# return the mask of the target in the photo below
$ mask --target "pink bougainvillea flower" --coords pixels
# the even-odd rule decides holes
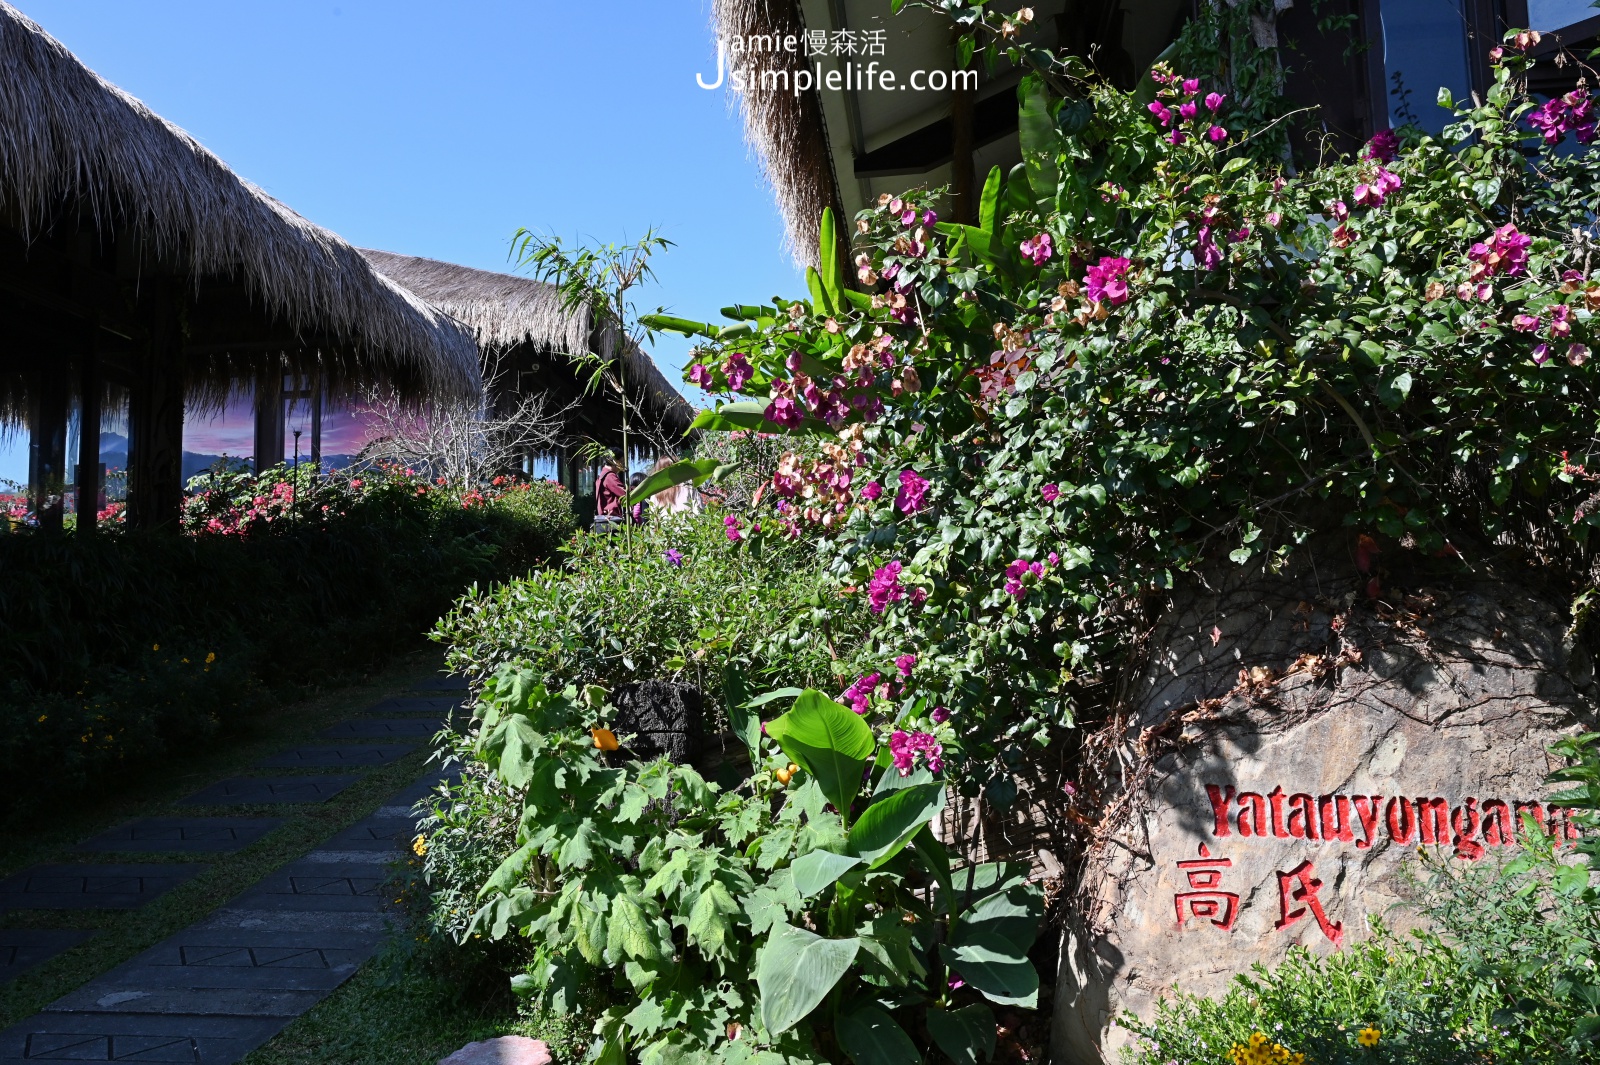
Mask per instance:
[[[874,672],[857,678],[841,696],[841,700],[849,704],[857,714],[865,714],[869,708],[872,695],[880,680],[880,674]]]
[[[1548,345],[1544,343],[1540,343],[1533,349],[1531,357],[1535,365],[1543,366],[1549,357],[1549,352]]]
[[[1053,251],[1051,235],[1047,232],[1042,232],[1030,239],[1026,239],[1021,242],[1020,249],[1021,253],[1036,265],[1041,265],[1051,259]]]
[[[725,534],[727,539],[731,542],[739,542],[743,537],[740,520],[735,515],[728,515],[724,517]]]
[[[1475,282],[1501,274],[1508,276],[1518,276],[1526,270],[1532,238],[1520,232],[1514,223],[1507,223],[1494,231],[1487,241],[1475,243],[1468,251],[1468,258],[1472,263],[1469,273],[1471,280]]]
[[[874,572],[868,587],[870,609],[872,613],[879,614],[884,612],[888,604],[898,601],[904,597],[905,591],[898,581],[904,565],[898,561],[892,561]]]
[[[729,358],[724,367],[724,372],[728,379],[730,391],[739,392],[753,376],[754,372],[743,353],[735,352]]]
[[[951,715],[949,710],[945,707],[941,706],[936,706],[930,714],[930,719],[936,724],[941,724],[948,720]]]
[[[1052,566],[1059,564],[1059,555],[1053,551],[1048,554],[1048,563]]]
[[[669,548],[664,553],[664,557],[667,562],[674,567],[681,567],[684,560],[683,554],[675,548]]]
[[[1205,105],[1209,110],[1214,112],[1220,109],[1226,98],[1224,94],[1213,92],[1205,96]]]
[[[1158,101],[1152,101],[1147,107],[1151,114],[1155,116],[1159,121],[1162,127],[1166,127],[1170,125],[1172,118],[1172,112],[1165,105]]]
[[[1572,327],[1571,323],[1572,309],[1568,304],[1556,304],[1550,308],[1552,323],[1550,329],[1550,335],[1555,339],[1566,339],[1571,336]]]
[[[922,224],[925,226],[932,226],[937,222],[938,216],[937,212],[931,209],[923,211],[922,218]]]
[[[688,380],[699,388],[709,388],[713,380],[713,374],[709,367],[699,364],[693,364],[689,367]]]
[[[1182,89],[1185,95],[1193,96],[1199,91],[1200,83],[1198,79],[1187,79],[1182,82]]]
[[[1202,270],[1212,271],[1221,266],[1225,257],[1222,249],[1215,239],[1215,234],[1210,226],[1203,225],[1198,228],[1196,235],[1196,243],[1194,251],[1195,260]]]
[[[916,655],[907,653],[896,657],[894,663],[898,672],[904,677],[909,678],[911,675],[917,663],[918,659]]]
[[[1165,138],[1170,145],[1177,146],[1183,144],[1187,139],[1187,135],[1182,129],[1173,129]]]
[[[1058,499],[1061,493],[1058,485],[1053,483],[1045,485],[1041,491],[1041,495],[1047,503],[1053,503]]]
[[[861,497],[868,502],[874,502],[881,497],[883,490],[882,484],[876,481],[870,481],[861,490]]]
[[[1189,101],[1180,105],[1178,112],[1182,119],[1187,120],[1191,120],[1196,117],[1198,110],[1198,105],[1193,101]]]
[[[1538,316],[1520,313],[1513,317],[1512,325],[1513,329],[1520,332],[1535,332],[1539,328],[1540,320]]]
[[[1569,362],[1572,366],[1582,366],[1587,360],[1589,356],[1589,348],[1585,345],[1581,343],[1574,343],[1568,347],[1567,357]]]
[[[1229,135],[1227,130],[1219,125],[1212,125],[1209,129],[1207,135],[1211,142],[1216,143],[1220,143],[1228,138]]]
[[[912,606],[919,607],[925,603],[928,597],[927,590],[920,588],[914,588],[910,590],[909,600]]]
[[[1091,301],[1109,306],[1116,306],[1126,302],[1129,297],[1126,276],[1130,266],[1130,260],[1126,258],[1105,256],[1087,269],[1085,277],[1085,293]]]
[[[942,747],[931,733],[921,731],[909,733],[902,730],[897,730],[892,733],[888,744],[893,763],[902,777],[910,775],[917,759],[921,758],[931,772],[937,773],[942,770]]]
[[[804,416],[792,399],[785,397],[779,397],[771,402],[764,410],[764,419],[786,428],[798,428],[804,421]]]
[[[925,497],[929,482],[911,469],[901,471],[899,478],[899,488],[896,493],[895,504],[900,511],[907,514],[917,513],[925,507]]]

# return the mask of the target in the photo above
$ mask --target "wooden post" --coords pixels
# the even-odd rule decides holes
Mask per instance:
[[[284,431],[283,370],[275,361],[270,367],[257,373],[255,381],[255,393],[254,466],[258,474],[284,460]]]
[[[184,406],[184,374],[182,340],[176,293],[158,284],[151,315],[150,336],[137,357],[129,408],[130,434],[128,521],[129,528],[177,531],[182,499],[182,437]]]
[[[30,503],[41,531],[58,533],[63,529],[64,508],[66,439],[69,397],[66,366],[60,362],[48,366],[38,374],[33,392],[30,414],[29,489]]]
[[[98,333],[97,327],[93,332],[83,354],[80,370],[80,417],[79,446],[75,479],[77,487],[77,531],[83,535],[95,531],[99,511],[104,508],[104,463],[100,461],[103,382],[101,377],[97,347]]]

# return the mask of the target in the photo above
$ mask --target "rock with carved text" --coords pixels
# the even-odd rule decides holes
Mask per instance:
[[[1063,941],[1052,1038],[1054,1060],[1075,1063],[1114,1062],[1130,1034],[1114,1022],[1126,1010],[1148,1020],[1160,998],[1179,985],[1187,992],[1214,996],[1254,963],[1278,963],[1292,944],[1323,954],[1367,934],[1369,915],[1406,928],[1404,864],[1424,848],[1459,863],[1493,858],[1516,846],[1528,817],[1563,839],[1574,835],[1565,812],[1545,804],[1552,741],[1592,723],[1593,676],[1588,653],[1566,640],[1566,611],[1527,587],[1485,581],[1399,593],[1383,588],[1373,559],[1356,550],[1356,577],[1336,582],[1310,568],[1281,577],[1243,576],[1180,596],[1153,636],[1151,659],[1134,689],[1124,753],[1137,772],[1122,794],[1129,802],[1085,863],[1073,929]]]

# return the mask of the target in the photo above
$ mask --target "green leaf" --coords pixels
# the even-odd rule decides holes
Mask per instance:
[[[848,819],[850,805],[862,784],[862,773],[876,746],[871,729],[858,715],[819,692],[808,688],[797,698],[793,709],[767,723],[767,735],[777,742],[790,759],[804,767],[814,778],[841,816]]]
[[[877,868],[892,858],[939,813],[945,804],[945,789],[941,783],[927,783],[894,792],[868,807],[850,829],[849,842],[851,849],[868,863],[868,868]]]
[[[734,926],[728,916],[739,911],[738,905],[721,881],[713,879],[692,906],[685,927],[689,938],[700,946],[702,952],[710,956],[733,956],[734,951],[729,945],[734,935]]]
[[[930,825],[915,836],[912,845],[925,866],[934,877],[941,889],[950,917],[955,915],[957,898],[954,888],[949,855],[942,843],[936,838]]]
[[[620,958],[625,955],[643,960],[657,960],[661,956],[650,926],[649,919],[638,902],[626,895],[620,894],[612,897],[609,919],[607,926],[606,949],[615,957]]]
[[[964,912],[951,930],[950,941],[957,945],[993,936],[1008,941],[1018,955],[1026,955],[1034,944],[1043,915],[1043,898],[1036,885],[1027,884],[1015,886],[980,899]]]
[[[690,320],[679,317],[658,314],[641,316],[639,322],[647,329],[657,332],[670,332],[688,336],[700,335],[709,338],[717,338],[721,331],[719,327],[712,324]]]
[[[940,1050],[959,1065],[978,1065],[980,1058],[987,1060],[993,1057],[996,1045],[996,1024],[993,1011],[983,1003],[975,1003],[953,1011],[931,1008],[926,1011],[926,1022],[929,1034]]]
[[[980,197],[979,218],[979,229],[991,234],[997,232],[998,207],[1003,179],[1001,169],[997,166],[992,168],[987,177]]]
[[[1019,954],[1009,941],[997,935],[986,933],[974,933],[964,944],[942,944],[941,952],[948,966],[991,1001],[1003,1005],[1016,1005],[1031,1009],[1036,1005],[1039,987],[1038,974],[1025,954]]]
[[[837,244],[836,220],[831,207],[827,207],[823,210],[819,230],[819,251],[820,279],[823,290],[828,299],[828,311],[837,315],[843,306],[842,287],[840,277],[840,259]]]
[[[841,1047],[857,1065],[920,1065],[922,1058],[916,1047],[902,1027],[882,1008],[869,1004],[839,1018],[835,1032]]]
[[[1060,142],[1060,135],[1050,111],[1050,98],[1041,78],[1032,77],[1024,82],[1026,94],[1019,116],[1019,128],[1022,154],[1035,207],[1040,213],[1048,215],[1054,211],[1060,176],[1056,160]]]
[[[791,869],[794,886],[804,899],[817,894],[836,881],[841,875],[861,862],[859,858],[836,854],[825,850],[815,850],[792,862]]]
[[[776,927],[757,958],[756,977],[761,999],[760,1012],[762,1023],[771,1036],[777,1036],[796,1025],[816,1008],[850,967],[859,949],[856,938],[828,939],[803,929],[783,924]]]
[[[836,435],[822,421],[810,417],[798,428],[792,429],[767,420],[764,415],[767,403],[758,401],[740,401],[723,404],[715,410],[701,410],[692,423],[689,430],[734,431],[757,431],[770,434],[812,435]],[[702,464],[715,462],[711,459],[693,460]]]
[[[812,298],[813,305],[817,313],[826,315],[834,313],[829,303],[826,290],[824,286],[820,275],[814,267],[807,267],[805,273],[806,280],[809,292]]]
[[[748,690],[742,669],[735,663],[729,662],[723,668],[723,686],[724,702],[733,731],[746,745],[750,752],[753,766],[760,760],[761,721],[759,715],[753,712],[753,705],[748,698]]]
[[[696,481],[711,476],[718,462],[713,459],[680,460],[651,475],[628,493],[625,502],[631,505],[665,490],[690,481]]]

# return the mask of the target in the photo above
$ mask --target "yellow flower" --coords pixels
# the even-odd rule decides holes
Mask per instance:
[[[159,651],[161,646],[157,643],[152,645],[152,651]]]
[[[209,652],[204,662],[208,665],[212,664],[216,660],[216,656],[214,652]]]
[[[182,664],[189,664],[189,660],[185,657],[181,659]]]
[[[40,715],[37,722],[41,723],[46,722],[48,715]]]
[[[419,834],[415,839],[412,846],[413,852],[418,856],[424,856],[428,849],[428,845],[425,835]]]
[[[1364,1027],[1358,1032],[1357,1039],[1358,1046],[1367,1047],[1373,1047],[1377,1045],[1381,1037],[1381,1030],[1374,1027]]]

